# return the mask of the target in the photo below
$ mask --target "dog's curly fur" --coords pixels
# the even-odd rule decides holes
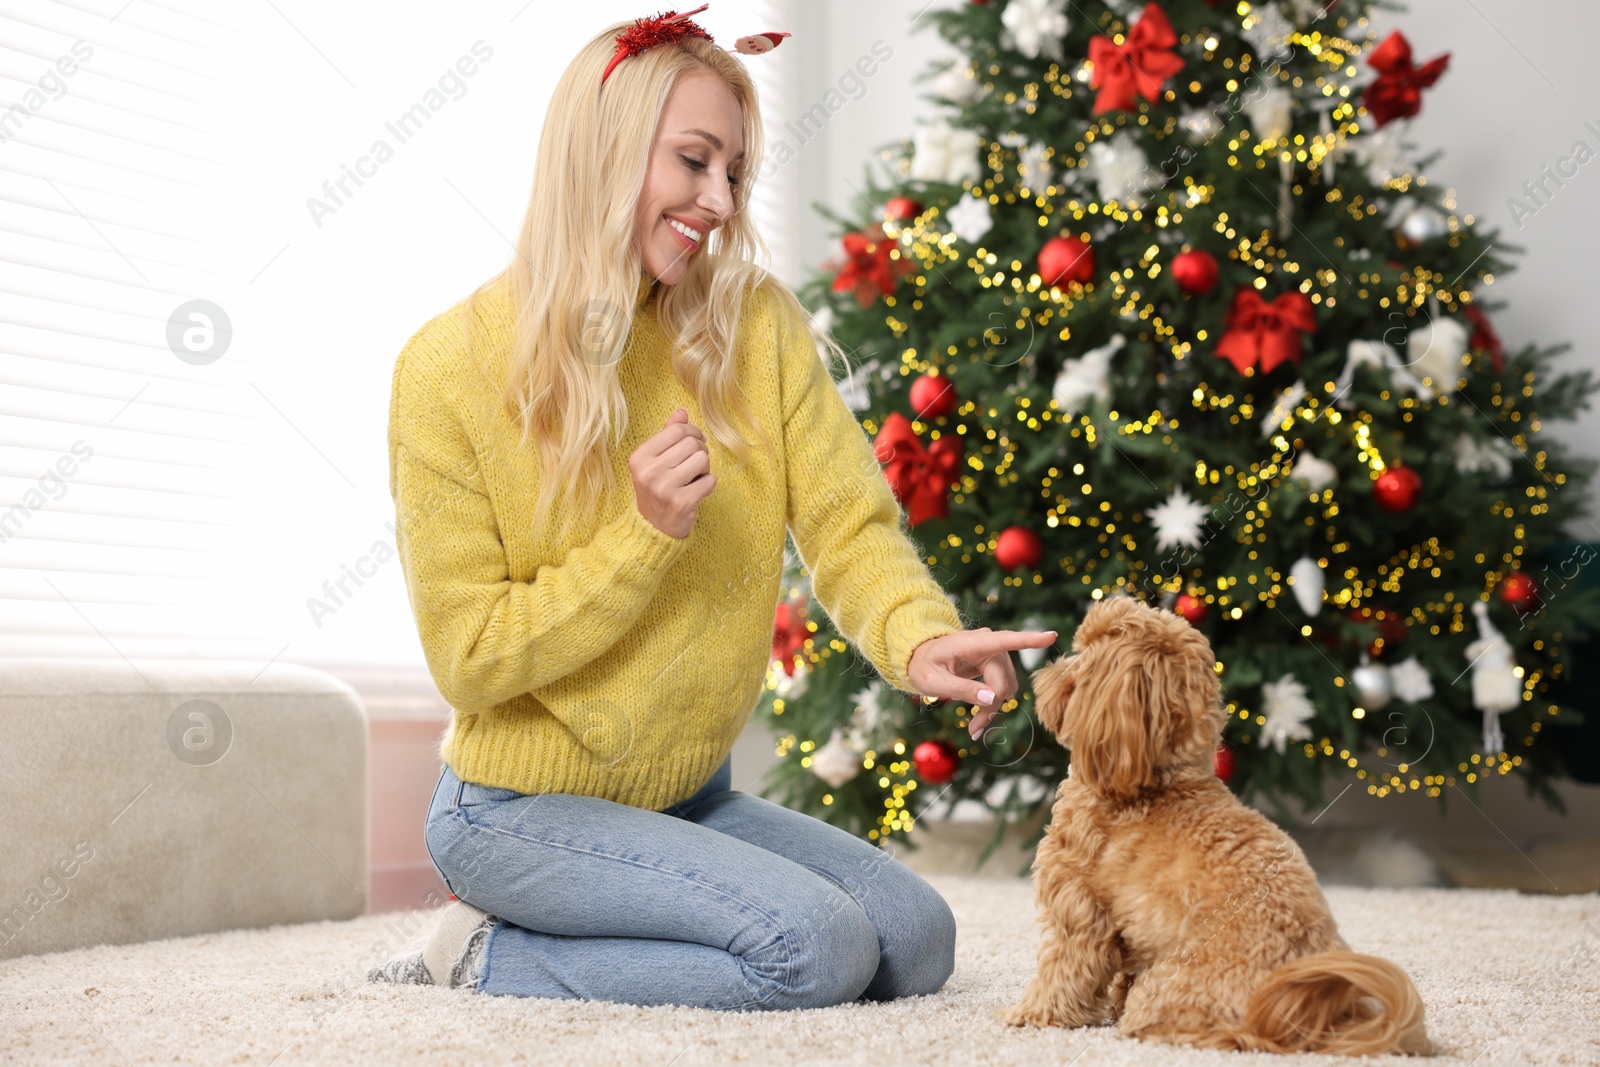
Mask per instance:
[[[1094,604],[1073,637],[1073,652],[1034,672],[1032,679],[1039,719],[1072,754],[1069,775],[1058,787],[1051,820],[1032,867],[1042,935],[1036,969],[1019,1002],[996,1013],[1007,1024],[1076,1027],[1118,1021],[1121,1033],[1148,1040],[1255,1051],[1360,1054],[1430,1052],[1422,1004],[1410,979],[1393,962],[1348,950],[1300,847],[1262,814],[1243,805],[1213,773],[1212,761],[1225,718],[1213,653],[1204,636],[1179,616],[1120,595]]]

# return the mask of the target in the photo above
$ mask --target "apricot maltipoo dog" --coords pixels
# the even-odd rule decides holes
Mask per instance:
[[[1344,1054],[1429,1053],[1423,1005],[1408,975],[1387,960],[1348,950],[1300,847],[1262,814],[1242,804],[1214,774],[1212,762],[1225,718],[1214,657],[1206,637],[1179,616],[1120,595],[1094,604],[1073,637],[1073,652],[1032,673],[1038,718],[1071,753],[1069,776],[1058,786],[1052,819],[1033,864],[1034,891],[1042,933],[1036,969],[1017,1004],[997,1011],[1006,1024],[1072,1027],[1116,1022],[1125,1036],[1211,1048]]]

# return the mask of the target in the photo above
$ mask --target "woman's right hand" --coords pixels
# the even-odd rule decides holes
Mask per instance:
[[[680,406],[669,418],[663,429],[640,445],[630,456],[629,463],[639,512],[645,519],[668,535],[685,539],[692,529],[700,502],[712,492],[717,481],[710,471],[710,458],[703,433],[688,421],[686,410]]]

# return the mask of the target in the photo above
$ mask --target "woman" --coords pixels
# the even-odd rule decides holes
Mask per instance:
[[[819,820],[731,788],[731,750],[763,687],[788,530],[810,570],[815,597],[892,686],[974,704],[973,737],[1017,688],[1008,650],[1051,646],[1055,633],[968,632],[900,526],[901,514],[862,430],[843,402],[793,293],[752,261],[763,246],[747,215],[748,181],[762,154],[757,98],[742,64],[691,23],[681,36],[632,51],[618,48],[620,23],[592,38],[561,77],[541,133],[534,192],[508,269],[408,340],[394,371],[389,438],[399,551],[429,670],[453,710],[425,835],[432,860],[456,898],[422,944],[371,973],[375,980],[432,982],[486,993],[739,1009],[791,1009],[936,992],[953,970],[955,929],[946,901],[889,853]]]

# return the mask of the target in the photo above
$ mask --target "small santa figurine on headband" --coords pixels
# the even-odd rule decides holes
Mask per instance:
[[[669,10],[657,16],[637,19],[632,27],[617,36],[618,47],[615,54],[602,75],[602,83],[622,59],[638,54],[655,45],[677,41],[687,36],[695,36],[711,41],[712,36],[688,17],[708,9],[709,3],[695,9],[681,14]],[[738,38],[730,51],[747,55],[758,55],[771,51],[791,34],[784,32],[763,32]]]

